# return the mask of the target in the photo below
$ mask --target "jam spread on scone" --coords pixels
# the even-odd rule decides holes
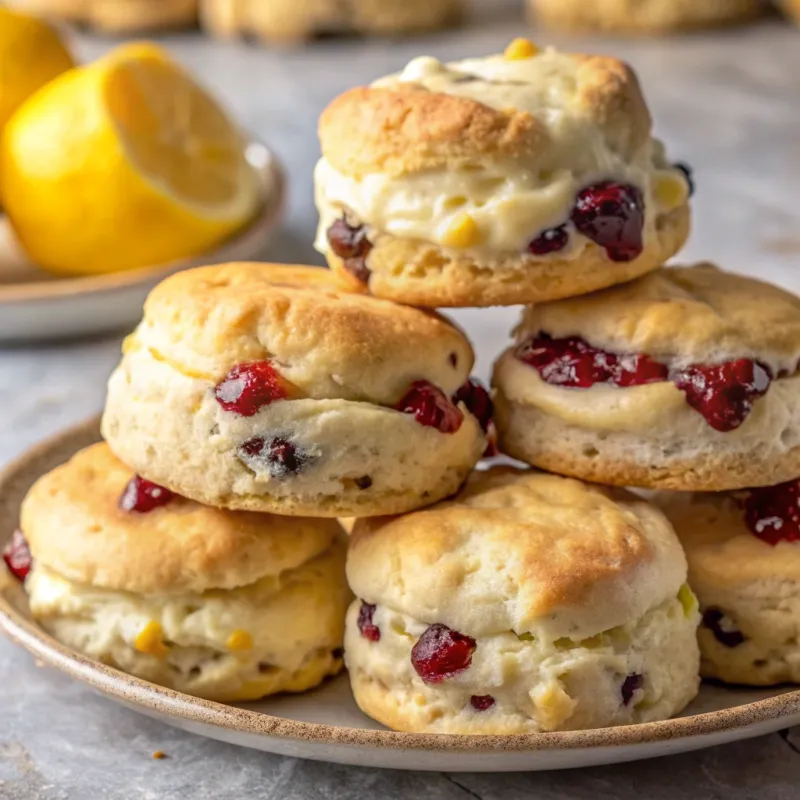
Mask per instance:
[[[20,581],[24,581],[30,570],[32,563],[32,557],[26,540],[21,531],[16,530],[13,534],[10,542],[3,551],[3,559],[11,573]]]
[[[367,257],[373,246],[367,237],[364,225],[351,225],[344,216],[332,223],[327,232],[327,239],[332,251],[343,260],[346,269],[362,283],[367,284],[371,273],[366,264]]]
[[[743,503],[743,507],[746,524],[754,535],[771,545],[775,545],[782,541],[800,541],[800,479],[773,486],[750,489]]]
[[[566,248],[569,243],[569,235],[566,224],[560,226],[546,229],[528,244],[528,252],[532,255],[539,256],[543,256],[558,252]]]
[[[270,361],[266,360],[251,363],[235,365],[228,374],[214,389],[214,395],[217,401],[224,410],[246,417],[254,416],[263,408],[273,402],[289,398],[291,393],[288,382],[279,374]]]
[[[438,683],[469,668],[477,644],[475,639],[453,630],[442,624],[437,623],[429,626],[420,637],[411,651],[411,661],[415,670],[426,683]]]
[[[380,629],[373,621],[373,617],[377,606],[362,601],[357,620],[357,624],[362,636],[372,642],[378,642],[381,637]]]
[[[737,629],[732,621],[727,617],[723,611],[717,608],[709,608],[703,613],[702,620],[702,624],[711,631],[717,641],[729,648],[734,648],[744,643],[745,639],[744,635]]]
[[[454,403],[462,402],[477,420],[484,432],[488,434],[493,418],[493,405],[490,395],[481,382],[471,377],[456,393],[453,398]]]
[[[408,391],[397,405],[397,410],[413,415],[418,423],[425,426],[433,427],[446,434],[458,432],[465,418],[459,408],[453,404],[441,390],[427,381],[415,381]]]
[[[136,474],[126,486],[119,499],[118,505],[121,510],[129,512],[147,513],[167,504],[176,496],[172,491],[155,483],[146,480]]]

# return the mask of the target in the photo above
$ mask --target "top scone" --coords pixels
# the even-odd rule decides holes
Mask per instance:
[[[142,323],[125,344],[123,360],[110,381],[102,432],[117,456],[144,477],[185,496],[213,506],[311,516],[361,516],[405,511],[431,503],[455,491],[486,448],[481,424],[461,400],[474,392],[457,393],[467,383],[474,355],[462,332],[437,315],[342,291],[329,272],[315,268],[252,264],[232,264],[193,270],[170,277],[149,295]]]
[[[688,234],[690,181],[686,172],[669,164],[661,144],[651,137],[651,118],[635,75],[627,65],[615,59],[538,49],[521,39],[510,46],[506,54],[445,64],[428,57],[415,58],[402,72],[340,95],[323,113],[319,127],[323,156],[316,169],[316,196],[321,219],[316,245],[339,275],[378,296],[421,306],[480,306],[538,302],[577,295],[635,278],[657,267],[681,248]]]

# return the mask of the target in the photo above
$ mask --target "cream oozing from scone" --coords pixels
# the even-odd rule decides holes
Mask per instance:
[[[567,224],[579,191],[595,183],[611,180],[636,186],[643,194],[645,210],[644,238],[653,236],[657,217],[687,203],[689,187],[684,175],[669,164],[660,142],[650,139],[630,157],[624,157],[608,144],[600,128],[570,101],[576,89],[578,62],[572,57],[549,48],[531,58],[512,60],[499,55],[444,64],[431,57],[416,58],[400,73],[375,81],[374,88],[392,88],[407,86],[474,100],[498,110],[512,109],[533,114],[549,132],[548,149],[526,165],[524,158],[477,160],[460,168],[437,169],[394,175],[374,172],[358,177],[342,173],[322,157],[315,171],[316,199],[321,218],[315,247],[322,253],[328,252],[327,230],[344,213],[352,214],[359,223],[368,225],[371,240],[383,234],[419,240],[488,258],[504,254],[527,252],[529,243],[544,230]],[[591,242],[575,230],[566,249],[559,250],[558,258],[577,259]],[[465,237],[460,223],[466,215],[472,222],[470,235]]]
[[[469,668],[436,683],[424,682],[415,670],[410,653],[428,625],[382,604],[377,605],[371,620],[381,633],[377,642],[362,635],[357,624],[361,601],[354,601],[348,612],[345,642],[346,659],[357,700],[367,712],[389,726],[407,730],[447,733],[520,733],[591,728],[668,718],[686,705],[697,693],[698,658],[695,633],[699,617],[693,595],[686,589],[648,610],[642,617],[579,641],[505,630],[477,637]]]
[[[233,700],[253,699],[276,691],[305,689],[338,670],[343,632],[343,619],[349,597],[343,574],[344,546],[340,541],[332,549],[297,568],[235,589],[176,595],[147,596],[98,588],[66,579],[37,561],[26,581],[32,615],[59,640],[92,657],[137,676],[196,695]]]

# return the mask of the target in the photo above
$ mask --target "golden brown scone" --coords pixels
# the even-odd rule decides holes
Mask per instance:
[[[588,292],[632,279],[658,267],[684,245],[690,224],[688,172],[671,165],[661,144],[651,137],[651,118],[634,72],[619,60],[536,49],[529,41],[517,40],[504,55],[444,64],[428,56],[412,60],[403,72],[342,94],[324,112],[318,124],[323,156],[314,172],[320,221],[316,245],[342,280],[377,296],[421,306],[486,306],[545,301]]]
[[[765,685],[789,682],[800,683],[800,479],[776,486],[722,494],[658,494],[657,500],[673,523],[684,547],[689,565],[689,581],[699,600],[703,616],[699,637],[702,658],[701,671],[704,676],[738,684]]]
[[[704,27],[729,25],[748,21],[763,13],[765,6],[764,0],[590,0],[527,0],[532,21],[553,29],[573,31],[603,31],[641,35],[694,29]]]
[[[308,690],[342,668],[341,651],[345,608],[350,599],[344,576],[344,535],[336,521],[284,517],[211,509],[144,482],[114,457],[105,443],[82,451],[36,483],[23,504],[21,527],[35,561],[25,583],[33,616],[57,639],[89,656],[155,683],[207,698],[232,701],[256,699],[275,692]]]
[[[516,343],[495,363],[494,378],[497,427],[501,450],[538,467],[596,482],[688,491],[719,491],[779,483],[800,474],[800,299],[776,287],[705,264],[666,268],[629,284],[582,297],[527,308],[516,331]]]
[[[227,38],[243,35],[255,36],[270,42],[293,43],[324,35],[357,33],[374,34],[397,34],[441,27],[455,21],[461,10],[461,0],[349,0],[344,4],[336,0],[205,0],[200,0],[201,21],[204,27],[214,35]]]
[[[698,688],[697,605],[686,584],[686,561],[671,526],[657,509],[632,495],[542,473],[501,467],[474,473],[459,495],[428,509],[403,516],[356,521],[348,555],[347,578],[357,598],[347,614],[346,659],[356,700],[366,713],[394,729],[417,732],[503,734],[590,728],[663,719],[677,712],[693,698]]]
[[[190,26],[196,23],[198,0],[37,0],[36,0],[13,0],[9,4],[19,9],[89,25],[97,30],[112,33],[124,33]]]
[[[778,0],[779,7],[794,21],[800,23],[800,0]]]
[[[125,344],[123,360],[110,382],[102,430],[114,453],[146,478],[207,505],[304,516],[359,516],[399,512],[429,504],[457,490],[487,445],[481,423],[456,395],[468,380],[474,353],[462,332],[438,315],[342,290],[328,270],[263,264],[232,264],[180,273],[159,285],[148,298],[143,322]]]

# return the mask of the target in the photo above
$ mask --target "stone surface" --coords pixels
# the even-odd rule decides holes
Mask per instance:
[[[780,800],[797,797],[800,778],[800,731],[649,762],[551,774],[455,775],[387,772],[291,760],[227,746],[176,731],[115,705],[50,669],[36,669],[32,659],[5,641],[0,642],[0,798],[105,800],[268,798],[279,800],[402,798],[509,800],[534,797],[546,800],[604,797],[659,800],[706,798]],[[752,28],[659,41],[572,40],[568,47],[623,55],[636,65],[651,101],[659,133],[676,159],[688,161],[696,168],[695,233],[684,258],[713,258],[730,268],[750,272],[800,291],[800,211],[796,195],[800,180],[800,83],[800,34],[774,21]],[[292,183],[287,223],[268,254],[272,260],[321,262],[311,247],[314,223],[311,177],[317,151],[315,120],[321,108],[339,91],[400,67],[413,55],[426,52],[445,58],[496,51],[524,29],[518,7],[511,1],[494,6],[478,0],[475,18],[469,29],[408,41],[326,41],[296,52],[262,50],[237,43],[211,44],[192,34],[169,37],[164,43],[223,99],[246,126],[272,144],[287,167]],[[116,338],[0,351],[0,381],[4,397],[0,433],[0,464],[7,461],[43,437],[100,410],[106,377],[118,357],[121,336]],[[480,372],[485,378],[493,357],[504,345],[516,310],[456,311],[455,315],[477,342]],[[112,42],[77,37],[77,50],[87,59],[103,53]],[[567,41],[541,35],[539,41],[563,44]],[[155,750],[164,750],[168,759],[152,760]]]

